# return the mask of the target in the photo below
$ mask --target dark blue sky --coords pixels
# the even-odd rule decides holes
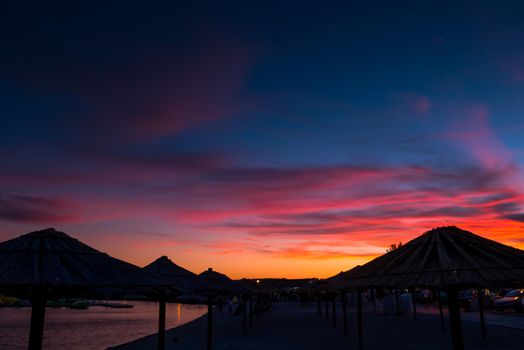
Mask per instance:
[[[521,245],[523,224],[522,192],[524,85],[524,3],[517,1],[486,2],[478,1],[361,1],[333,2],[305,1],[171,2],[76,2],[18,4],[5,9],[0,22],[1,49],[0,62],[0,165],[0,238],[6,238],[44,226],[55,225],[116,255],[142,264],[164,252],[197,271],[213,264],[234,275],[268,275],[285,265],[282,275],[306,276],[305,267],[326,276],[382,252],[384,246],[442,224],[456,224],[514,245]],[[261,257],[272,262],[240,270],[232,258],[256,260]]]

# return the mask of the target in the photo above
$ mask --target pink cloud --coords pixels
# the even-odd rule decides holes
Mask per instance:
[[[505,183],[512,172],[481,167],[475,168],[435,169],[420,166],[364,167],[308,167],[291,169],[251,168],[205,169],[205,178],[192,179],[188,174],[184,185],[149,189],[145,186],[134,192],[126,190],[126,194],[107,192],[67,195],[83,204],[82,216],[78,220],[115,227],[115,222],[122,225],[116,230],[122,233],[109,242],[115,242],[126,236],[126,247],[116,249],[120,255],[135,249],[140,251],[141,263],[152,257],[159,251],[170,250],[182,251],[189,247],[203,254],[210,254],[217,257],[256,254],[268,255],[276,258],[328,261],[352,258],[367,259],[382,252],[390,243],[407,240],[428,229],[445,224],[456,224],[476,232],[502,236],[507,242],[516,239],[519,227],[524,228],[521,218],[522,193]],[[148,238],[147,232],[163,232],[153,225],[160,222],[175,233],[173,237],[157,233]],[[144,231],[144,221],[147,225],[146,234],[137,232],[137,227]],[[189,259],[188,267],[201,266]],[[61,218],[44,216],[44,220],[56,220]],[[7,220],[22,222],[11,215]],[[101,236],[92,239],[102,242]],[[503,232],[501,227],[506,227],[509,231]],[[101,246],[111,247],[106,242]]]
[[[257,51],[250,43],[240,42],[214,28],[199,28],[192,46],[182,50],[166,47],[160,52],[137,51],[123,57],[94,65],[89,62],[77,67],[73,75],[69,71],[43,72],[38,75],[24,75],[19,79],[32,88],[63,93],[71,96],[82,105],[85,113],[77,113],[69,120],[65,120],[60,124],[69,134],[73,131],[81,147],[86,144],[100,152],[104,150],[107,144],[120,145],[124,142],[146,140],[170,135],[217,120],[228,118],[243,110],[249,103],[249,97],[242,95],[242,89],[256,60]],[[206,38],[210,35],[214,37],[215,41],[200,45],[200,36]]]
[[[488,107],[480,104],[474,104],[457,110],[461,118],[453,124],[453,128],[447,135],[456,142],[464,146],[467,151],[479,162],[485,167],[489,169],[500,169],[510,167],[513,157],[513,152],[508,149],[492,129],[489,123],[489,116],[490,112]]]
[[[10,195],[0,195],[0,220],[5,221],[24,223],[37,223],[41,224],[58,223],[63,223],[72,221],[77,217],[76,208],[68,200],[30,196]]]

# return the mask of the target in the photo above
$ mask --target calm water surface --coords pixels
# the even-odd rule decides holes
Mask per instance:
[[[133,340],[153,333],[157,331],[158,317],[158,303],[137,301],[131,301],[135,308],[122,309],[99,307],[91,307],[85,310],[47,308],[44,335],[44,349],[69,349],[73,350],[94,349],[103,349]],[[0,308],[0,350],[19,350],[27,348],[31,308],[5,308]],[[184,305],[176,303],[168,303],[166,308],[167,312],[166,328],[171,328],[191,321],[203,315],[207,310],[205,306],[197,305]]]

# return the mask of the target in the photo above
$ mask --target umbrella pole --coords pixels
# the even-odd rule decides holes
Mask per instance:
[[[251,295],[249,297],[249,309],[250,307],[249,316],[249,326],[252,327],[253,327],[253,299]]]
[[[38,350],[42,349],[44,328],[45,318],[45,314],[46,302],[47,304],[45,289],[43,288],[37,288],[33,291],[32,300],[32,305],[30,326],[30,330],[28,348],[30,350]]]
[[[460,313],[460,309],[458,293],[458,289],[451,287],[447,289],[448,299],[448,304],[450,323],[452,342],[452,350],[463,350],[464,348],[462,329]]]
[[[441,323],[441,330],[444,331],[445,329],[445,324],[443,312],[443,308],[441,294],[439,289],[437,289],[437,294],[439,311]]]
[[[321,297],[320,293],[317,293],[317,311],[318,315],[322,315],[321,301]]]
[[[358,289],[357,292],[357,339],[358,349],[363,349],[363,335],[362,314],[362,294],[360,289]]]
[[[346,293],[343,291],[341,291],[342,310],[343,323],[343,327],[344,335],[346,336],[348,335],[347,322],[347,317],[346,304],[347,302],[346,297]]]
[[[486,341],[487,336],[486,331],[485,321],[484,314],[484,296],[483,289],[479,289],[478,288],[477,293],[479,297],[479,311],[480,319],[481,331],[482,339]]]
[[[165,334],[166,312],[166,302],[163,298],[159,300],[159,309],[158,330],[158,341],[157,346],[158,350],[164,350],[165,348]]]
[[[336,327],[336,294],[333,294],[332,301],[332,318],[333,326]]]
[[[213,301],[213,297],[212,296],[208,296],[208,303],[207,326],[207,350],[211,350],[212,348],[212,322],[213,314],[212,316],[213,311],[213,307],[212,305]]]
[[[370,291],[372,292],[373,306],[373,312],[376,313],[376,291],[377,290],[373,289]]]
[[[412,289],[411,294],[412,301],[413,313],[413,318],[415,322],[417,319],[417,311],[416,306],[415,293],[415,289]]]
[[[397,315],[399,318],[401,314],[400,305],[399,296],[399,292],[397,288],[395,291],[396,305],[397,311]]]
[[[255,300],[256,305],[257,307],[255,309],[255,313],[257,320],[259,320],[261,315],[261,309],[260,309],[262,302],[262,298],[260,294],[257,294]]]
[[[246,315],[247,311],[246,309],[247,307],[246,296],[243,296],[242,299],[242,325],[243,335],[246,335],[247,330],[246,329]]]
[[[329,305],[328,296],[326,292],[325,299],[325,313],[326,321],[330,320],[329,319]]]

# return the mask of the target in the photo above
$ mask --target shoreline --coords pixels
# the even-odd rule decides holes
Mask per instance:
[[[191,348],[195,346],[195,340],[200,338],[204,340],[203,345],[205,345],[205,336],[207,317],[207,311],[205,314],[193,320],[166,330],[166,349],[169,349],[171,345],[177,344],[176,345],[178,349],[183,346],[187,338],[192,342],[187,344]],[[143,349],[156,348],[158,333],[154,333],[137,339],[133,340],[133,341],[106,348],[106,350],[138,350]],[[214,317],[213,322],[221,323],[219,317]],[[202,333],[200,337],[197,334],[201,331]]]

